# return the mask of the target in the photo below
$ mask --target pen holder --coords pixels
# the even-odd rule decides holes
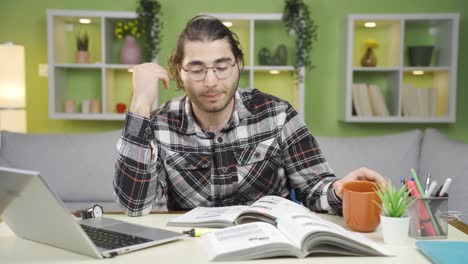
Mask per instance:
[[[446,239],[448,230],[448,197],[434,197],[432,198],[419,198],[412,204],[409,210],[410,218],[409,236],[419,240],[420,239]]]

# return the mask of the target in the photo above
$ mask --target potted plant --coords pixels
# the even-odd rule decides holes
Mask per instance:
[[[124,39],[123,43],[120,50],[120,63],[125,64],[138,64],[142,62],[142,52],[139,44],[136,38],[139,38],[141,36],[141,32],[138,20],[134,19],[130,20],[121,21],[117,22],[116,26],[114,30],[114,34],[117,39]]]
[[[89,63],[90,61],[90,53],[88,49],[89,47],[89,37],[87,32],[85,31],[82,35],[81,32],[76,33],[75,35],[76,43],[76,47],[77,49],[75,53],[75,59],[76,63]]]
[[[376,193],[381,200],[381,204],[374,201],[381,209],[381,221],[383,237],[385,243],[396,244],[401,242],[407,239],[410,221],[410,218],[407,211],[411,204],[417,200],[410,196],[410,191],[404,186],[398,189],[397,189],[389,180],[385,186],[377,186]]]
[[[317,41],[318,35],[317,31],[318,27],[315,23],[313,19],[310,18],[310,13],[308,7],[303,0],[286,0],[282,19],[290,35],[295,35],[296,37],[295,43],[296,47],[296,60],[295,65],[296,69],[303,66],[307,67],[311,67],[312,63],[310,59],[310,52],[312,49],[313,42]]]
[[[148,62],[157,60],[157,55],[159,51],[161,43],[161,32],[163,24],[160,18],[160,13],[161,7],[160,3],[156,0],[139,0],[137,8],[138,20],[140,23],[142,31],[143,56],[144,60]]]

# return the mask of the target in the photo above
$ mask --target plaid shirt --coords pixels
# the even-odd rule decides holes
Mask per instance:
[[[248,204],[266,195],[276,195],[289,198],[291,188],[295,188],[296,198],[313,211],[327,211],[341,214],[342,203],[335,193],[331,185],[336,179],[325,159],[315,139],[309,132],[300,116],[287,102],[254,89],[239,89],[235,96],[235,108],[230,120],[218,134],[203,131],[194,120],[189,100],[186,96],[169,101],[152,113],[151,120],[128,112],[122,134],[117,144],[119,155],[116,165],[114,188],[118,200],[129,215],[136,216],[149,213],[153,204],[166,195],[168,210],[188,210],[198,206],[224,206]]]

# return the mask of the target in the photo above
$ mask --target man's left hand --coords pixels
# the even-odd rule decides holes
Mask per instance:
[[[376,183],[379,185],[385,186],[387,183],[386,178],[381,175],[377,172],[372,170],[365,167],[361,167],[361,168],[355,170],[351,172],[341,179],[338,180],[333,183],[333,187],[337,196],[341,199],[342,199],[343,191],[343,185],[348,182],[361,180],[362,181],[371,181]]]

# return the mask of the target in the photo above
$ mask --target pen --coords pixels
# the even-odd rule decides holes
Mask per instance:
[[[434,191],[436,187],[437,183],[437,181],[433,180],[435,181],[432,181],[430,185],[425,194],[425,198],[428,198],[432,196],[432,194]]]
[[[207,233],[214,231],[212,230],[207,229],[203,229],[197,228],[198,229],[193,228],[192,229],[184,231],[182,231],[183,234],[187,234],[192,237],[200,237]]]
[[[448,190],[448,189],[450,186],[452,180],[450,179],[452,178],[447,178],[444,183],[442,188],[438,196],[440,196],[441,197],[445,195]]]
[[[430,183],[431,175],[430,173],[427,173],[427,176],[424,190],[425,195],[427,193],[430,186],[429,187]]]
[[[406,181],[405,177],[401,177],[400,180],[402,186],[405,186],[406,185]]]

